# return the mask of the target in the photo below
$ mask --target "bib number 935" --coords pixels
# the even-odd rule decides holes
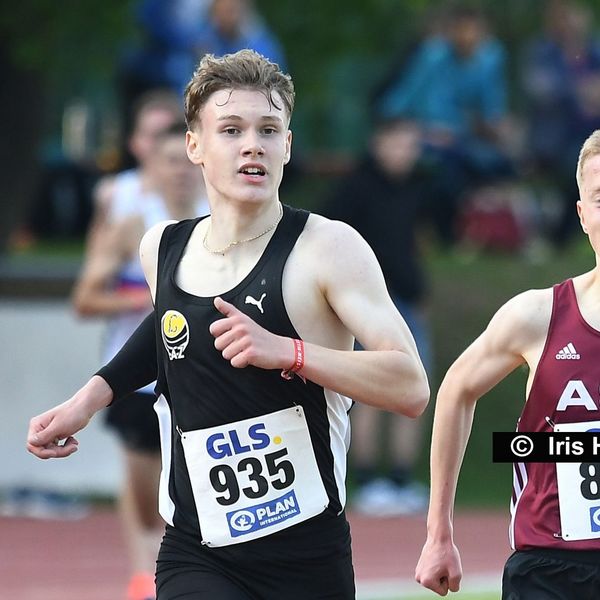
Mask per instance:
[[[284,458],[288,453],[288,449],[284,448],[275,452],[264,454],[262,460],[256,457],[250,457],[244,458],[238,462],[236,469],[226,464],[216,465],[209,472],[210,481],[213,488],[220,495],[216,497],[216,501],[223,506],[228,506],[236,503],[239,499],[241,494],[250,499],[259,499],[267,494],[270,486],[277,490],[282,490],[292,485],[295,479],[295,473],[292,463]],[[240,480],[244,481],[241,485]]]

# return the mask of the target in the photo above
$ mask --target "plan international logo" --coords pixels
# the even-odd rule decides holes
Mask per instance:
[[[294,491],[292,491],[280,497],[264,503],[228,513],[227,518],[231,536],[236,537],[258,530],[265,528],[300,514],[300,509]]]

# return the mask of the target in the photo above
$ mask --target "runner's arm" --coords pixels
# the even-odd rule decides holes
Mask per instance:
[[[155,313],[151,312],[142,322],[115,356],[105,365],[94,374],[102,377],[110,387],[113,393],[113,402],[121,399],[125,396],[155,381],[157,377],[158,369],[155,330]]]
[[[458,590],[462,572],[459,555],[453,540],[453,509],[458,477],[472,425],[476,401],[525,361],[525,356],[545,336],[549,317],[547,313],[548,297],[547,290],[535,290],[515,297],[501,308],[494,316],[486,329],[462,354],[449,369],[438,391],[434,420],[431,448],[431,488],[427,527],[427,538],[415,574],[418,582],[441,595]]]
[[[428,381],[411,332],[389,296],[380,266],[371,248],[355,230],[344,223],[322,219],[310,233],[311,255],[317,275],[317,284],[326,302],[344,325],[355,337],[365,350],[359,352],[335,350],[312,344],[306,344],[306,359],[302,374],[316,383],[367,404],[413,417],[420,415],[426,407],[429,397]]]
[[[363,352],[326,347],[322,341],[311,343],[275,334],[260,326],[242,311],[217,296],[215,306],[225,318],[214,321],[209,328],[215,339],[215,346],[235,368],[244,368],[250,365],[265,369],[293,370],[303,377],[326,388],[376,407],[398,412],[413,418],[421,414],[427,404],[429,393],[427,378],[410,331],[388,295],[381,270],[371,249],[353,229],[342,223],[329,227],[333,222],[319,216],[311,224],[311,217],[295,248],[295,272],[305,277],[303,284],[306,294],[305,304],[313,319],[322,318],[334,322],[341,333],[344,328],[347,343],[355,335],[367,351]]]
[[[27,439],[27,449],[41,459],[66,457],[77,450],[78,442],[73,436],[86,426],[95,413],[132,392],[154,381],[157,376],[157,364],[154,319],[153,312],[139,326],[116,356],[93,376],[90,380],[67,401],[31,419]]]
[[[136,216],[115,224],[106,224],[88,249],[83,268],[74,288],[72,296],[73,304],[79,315],[84,316],[110,315],[139,310],[151,310],[151,299],[146,286],[125,291],[112,288],[113,279],[132,254],[135,258],[135,248],[128,247],[138,234]]]

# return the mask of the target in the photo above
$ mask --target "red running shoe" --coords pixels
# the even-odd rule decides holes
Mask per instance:
[[[127,600],[155,600],[156,597],[155,592],[155,586],[154,575],[149,573],[135,573],[132,577],[129,582],[127,590]]]

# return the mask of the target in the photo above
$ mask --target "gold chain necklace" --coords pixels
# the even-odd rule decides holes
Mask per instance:
[[[253,241],[265,235],[274,229],[280,222],[283,216],[283,208],[281,204],[279,204],[279,214],[275,222],[262,232],[252,237],[241,240],[235,240],[231,242],[226,246],[220,249],[212,249],[208,246],[207,239],[211,229],[210,224],[205,233],[203,240],[203,246],[210,254],[219,254],[224,255],[226,251],[235,246]]]

